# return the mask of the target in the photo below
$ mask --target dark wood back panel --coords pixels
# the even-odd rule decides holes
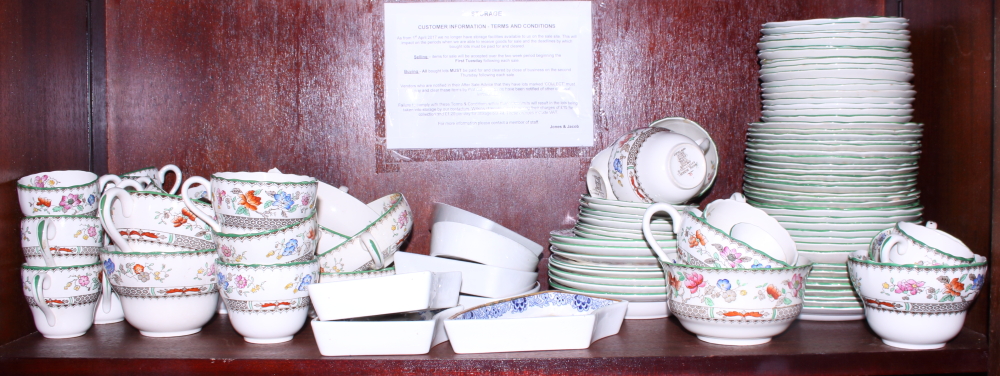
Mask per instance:
[[[17,203],[16,180],[25,175],[44,171],[78,169],[88,171],[90,158],[88,123],[89,116],[87,2],[78,0],[68,0],[45,2],[11,0],[0,2],[0,112],[0,199],[0,262],[0,298],[4,303],[0,313],[0,343],[5,343],[36,330],[20,284],[20,266],[24,261],[19,238],[19,225],[22,214]]]

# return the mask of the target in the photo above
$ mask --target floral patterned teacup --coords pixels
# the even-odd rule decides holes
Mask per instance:
[[[155,190],[171,194],[176,194],[183,180],[181,171],[178,167],[172,164],[168,164],[159,170],[152,166],[122,174],[119,176],[125,179],[130,179],[145,178],[149,179],[149,183],[148,190]],[[163,185],[165,181],[165,177],[168,172],[173,172],[175,176],[173,187],[168,191],[164,189]]]
[[[22,219],[20,224],[21,242],[27,265],[32,266],[67,266],[92,264],[99,261],[99,253],[103,246],[103,231],[99,218],[91,216],[30,216]]]
[[[403,194],[395,193],[383,197],[367,205],[381,214],[377,219],[360,232],[352,236],[341,234],[329,229],[320,227],[323,233],[317,252],[320,256],[321,270],[325,273],[334,273],[381,269],[393,263],[395,253],[412,230],[412,212]]]
[[[83,335],[93,324],[96,306],[102,295],[102,287],[98,276],[101,270],[101,264],[97,262],[87,265],[52,267],[21,265],[21,278],[22,288],[33,316],[36,327],[42,335],[48,338],[69,338]]]
[[[964,243],[950,235],[937,229],[937,223],[928,220],[925,226],[908,222],[899,222],[893,227],[881,232],[874,237],[869,247],[869,258],[883,262],[907,265],[929,266],[938,265],[958,265],[974,263],[974,254]]]
[[[280,228],[300,222],[314,212],[318,183],[315,178],[290,174],[263,172],[222,172],[211,175],[211,181],[197,176],[187,179],[182,186],[182,196],[188,209],[211,226],[215,232],[236,233],[250,233]],[[215,212],[214,216],[195,206],[190,195],[190,186],[197,183],[209,191]]]
[[[218,297],[215,268],[216,249],[194,251],[151,253],[108,251],[102,252],[104,272],[113,290],[120,298],[126,320],[143,335],[154,337],[168,337],[188,335],[199,332],[216,312]]]
[[[20,178],[17,183],[17,189],[21,211],[25,216],[46,215],[85,215],[92,216],[96,215],[97,201],[99,196],[97,175],[86,171],[54,171],[34,174]]]
[[[306,261],[312,260],[315,256],[320,233],[314,214],[301,222],[279,229],[249,234],[237,234],[215,233],[215,240],[218,246],[218,252],[223,262],[234,264],[255,264],[266,265]]]
[[[269,265],[247,265],[229,264],[217,259],[218,288],[228,311],[230,321],[236,331],[242,335],[247,342],[264,344],[285,342],[291,340],[294,334],[300,330],[307,320],[310,302],[307,286],[318,281],[319,267],[317,260],[293,263]]]
[[[811,263],[793,267],[762,269],[739,269],[686,265],[662,262],[667,275],[670,310],[686,329],[694,333],[703,341],[726,345],[753,345],[768,342],[772,337],[781,333],[797,318],[802,309],[805,286],[804,281],[812,267]]]
[[[658,202],[682,204],[699,194],[710,181],[709,168],[705,154],[709,150],[711,139],[695,140],[665,128],[655,127],[648,127],[634,130],[622,136],[611,147],[611,153],[607,167],[608,179],[614,195],[618,200],[649,203]]]
[[[864,305],[866,319],[874,332],[880,336],[887,345],[910,349],[929,349],[942,347],[959,333],[963,325],[966,313],[983,288],[987,272],[986,258],[976,255],[974,263],[954,266],[907,266],[871,261],[861,250],[850,257],[847,264],[852,286],[861,298]]]
[[[108,236],[123,252],[156,252],[189,251],[216,248],[210,227],[188,210],[180,196],[148,191],[130,192],[120,188],[109,188],[101,198],[99,212]],[[207,212],[211,213],[211,206],[200,202],[192,203]]]

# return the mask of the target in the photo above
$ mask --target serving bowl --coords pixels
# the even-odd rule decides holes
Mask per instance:
[[[490,231],[473,226],[455,222],[440,221],[432,224],[432,231],[430,255],[474,262],[503,268],[530,272],[536,270],[539,260],[536,255],[515,241]]]
[[[321,354],[325,356],[381,355],[405,355],[426,354],[434,346],[448,340],[442,321],[465,308],[461,306],[451,308],[392,314],[338,321],[329,321],[313,320],[311,324],[315,338]]]
[[[537,272],[529,272],[507,269],[461,261],[404,252],[400,252],[396,256],[395,266],[397,274],[413,273],[422,271],[443,272],[458,271],[462,273],[461,293],[493,298],[509,296],[529,290],[537,280]]]
[[[314,308],[320,320],[326,321],[422,310],[448,308],[457,305],[460,287],[462,282],[462,274],[458,272],[433,273],[428,271],[389,276],[314,284],[307,287]]]

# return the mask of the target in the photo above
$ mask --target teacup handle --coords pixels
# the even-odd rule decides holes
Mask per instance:
[[[49,223],[49,219],[44,219],[39,222],[37,233],[38,238],[41,249],[41,254],[47,267],[54,267],[56,266],[50,247],[48,240],[53,240],[57,235],[56,228]]]
[[[179,168],[175,165],[171,164],[167,164],[157,172],[157,179],[162,187],[165,180],[166,173],[171,172],[175,173],[175,180],[173,186],[167,193],[171,194],[175,194],[179,188],[182,182],[182,173]]]
[[[362,246],[368,251],[374,263],[375,269],[380,269],[384,268],[384,262],[379,251],[379,248],[377,243],[369,232],[365,231],[359,236],[359,240],[362,242]]]
[[[113,183],[112,187],[116,186],[121,183],[122,180],[120,176],[112,174],[102,175],[98,180],[98,186],[101,193],[107,188],[108,183]]]
[[[102,300],[101,304],[103,308],[104,313],[110,313],[112,309],[112,290],[110,284],[110,275],[108,274],[106,268],[100,272],[103,277],[101,281],[102,285]]]
[[[894,262],[891,257],[892,249],[895,247],[897,254],[901,256],[906,254],[908,251],[908,245],[905,241],[905,239],[896,235],[891,235],[883,244],[880,250],[880,262],[889,263],[894,263],[907,264],[904,262]]]
[[[654,237],[650,226],[653,215],[659,212],[665,212],[669,214],[671,218],[674,233],[679,235],[681,230],[681,225],[682,219],[680,214],[672,205],[665,203],[656,203],[647,208],[643,216],[642,225],[643,234],[645,239],[661,261],[666,262],[672,261],[657,243]]]
[[[56,319],[52,310],[48,305],[42,292],[42,290],[48,289],[51,284],[51,276],[45,272],[41,272],[33,277],[33,296],[37,305],[40,309],[45,317],[47,322],[50,327],[54,327],[56,324]]]
[[[213,203],[217,199],[212,195],[211,184],[208,180],[198,176],[193,176],[186,180],[181,187],[181,197],[186,207],[199,218],[208,224],[216,232],[222,232],[221,226],[212,216],[208,215],[194,204],[189,196],[189,190],[192,184],[201,184],[213,199]]]
[[[148,183],[144,183],[142,179],[145,179],[146,182],[149,178],[141,177],[137,180],[127,179],[120,179],[110,188],[119,188],[123,189],[130,188],[137,191],[141,191],[145,190]]]
[[[123,189],[118,187],[108,189],[102,197],[100,203],[99,212],[101,221],[104,226],[106,234],[122,252],[132,252],[132,251],[126,240],[120,234],[117,227],[114,225],[111,213],[112,205],[113,201],[117,198],[122,204],[122,215],[126,217],[131,217],[134,207],[133,199],[129,193]]]
[[[869,260],[876,262],[885,262],[881,260],[882,253],[882,249],[889,237],[888,232],[892,231],[892,228],[890,228],[882,231],[873,238],[869,245],[867,253]],[[876,240],[880,237],[884,237],[885,237],[880,244],[876,244]]]

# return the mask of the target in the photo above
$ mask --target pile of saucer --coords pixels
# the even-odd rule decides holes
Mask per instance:
[[[645,241],[641,230],[643,213],[652,204],[605,199],[584,195],[580,201],[579,220],[573,229],[552,231],[550,239],[549,284],[552,289],[606,298],[629,300],[627,319],[661,318],[669,315],[666,304],[667,296],[664,273],[652,250]],[[656,216],[651,226],[659,245],[670,252],[677,252],[670,218]],[[688,205],[677,205],[679,210],[695,207]]]
[[[861,319],[863,311],[861,304],[851,291],[845,264],[851,251],[866,249],[873,236],[897,222],[919,220],[922,214],[916,182],[922,124],[911,123],[914,91],[909,81],[913,78],[906,19],[875,17],[773,22],[763,25],[760,49],[763,102],[762,122],[751,124],[748,133],[744,190],[748,201],[779,220],[796,242],[799,253],[817,263],[808,281],[802,319],[827,320]]]

